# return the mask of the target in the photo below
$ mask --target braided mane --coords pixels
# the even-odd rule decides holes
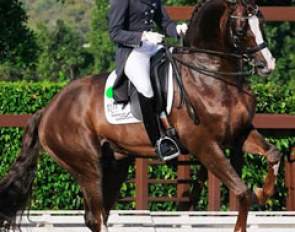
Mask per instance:
[[[197,4],[195,6],[191,17],[188,23],[188,27],[190,25],[196,16],[202,8],[207,2],[212,1],[210,0],[198,0]]]

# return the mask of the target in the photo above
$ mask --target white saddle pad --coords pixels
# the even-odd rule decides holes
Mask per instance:
[[[109,123],[114,124],[121,124],[136,123],[141,121],[134,117],[130,110],[130,104],[128,103],[127,105],[115,103],[113,97],[113,85],[117,77],[115,71],[113,71],[109,76],[106,83],[104,95],[104,104],[105,114],[107,119]],[[171,112],[173,96],[173,87],[172,72],[172,68],[170,64],[169,68],[168,77],[168,85],[167,102],[167,106],[166,110],[168,115]]]

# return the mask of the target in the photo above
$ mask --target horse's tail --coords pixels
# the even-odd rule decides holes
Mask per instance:
[[[16,221],[16,217],[18,213],[23,214],[27,204],[31,198],[32,190],[33,178],[34,180],[39,154],[39,149],[40,145],[39,141],[38,130],[39,123],[43,113],[43,108],[34,114],[29,121],[27,126],[23,137],[21,153],[17,159],[12,165],[10,170],[6,177],[0,182],[0,231],[5,230],[9,231],[9,229],[16,229],[17,225]]]

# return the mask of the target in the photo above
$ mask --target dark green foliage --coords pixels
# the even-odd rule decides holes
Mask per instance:
[[[81,70],[87,68],[86,62],[91,62],[92,58],[89,59],[90,54],[87,51],[83,46],[84,44],[84,40],[82,36],[78,33],[74,31],[69,27],[65,25],[63,21],[59,20],[57,22],[57,26],[51,31],[43,25],[39,25],[39,34],[38,41],[42,50],[42,52],[39,58],[38,67],[37,71],[39,74],[41,79],[45,80],[58,81],[72,80],[78,77],[86,74]]]
[[[34,185],[32,209],[83,209],[82,197],[78,186],[74,180],[64,171],[47,155],[43,153],[38,166],[38,174]],[[57,83],[43,82],[39,83],[23,82],[8,83],[6,82],[0,82],[0,114],[21,114],[32,113],[46,105],[52,98],[66,83]],[[264,85],[260,84],[253,86],[253,88],[258,97],[258,112],[269,113],[282,113],[295,114],[295,110],[294,106],[295,98],[294,89],[270,84]],[[11,164],[20,150],[20,146],[23,129],[19,128],[0,128],[0,178],[6,174]],[[248,154],[244,156],[245,164],[242,174],[244,181],[252,188],[262,185],[263,178],[266,173],[266,162],[262,157]],[[284,169],[282,164],[280,169],[280,173],[276,188],[276,194],[268,202],[266,206],[259,209],[278,210],[284,210],[286,206],[285,204],[286,190],[284,183]],[[177,175],[173,166],[149,166],[149,178],[156,179],[176,179]],[[176,197],[176,190],[175,185],[169,184],[151,184],[149,187],[150,196]],[[294,138],[275,139],[269,138],[270,142],[274,143],[282,152],[284,156],[283,161],[289,153],[291,146],[295,144],[295,138]],[[150,203],[150,209],[155,210],[175,210],[176,204],[173,202],[161,202],[159,203]],[[135,187],[133,183],[127,183],[122,186],[121,197],[135,196]],[[201,191],[201,198],[195,210],[206,210],[208,203],[206,188]],[[222,210],[228,209],[228,190],[222,187]],[[120,203],[115,206],[116,209],[135,209],[134,201],[129,203]],[[191,167],[193,179],[197,179],[199,166]],[[129,169],[128,178],[134,178],[134,167]]]
[[[33,31],[27,27],[27,17],[26,13],[23,8],[22,3],[18,0],[1,0],[0,3],[0,76],[5,76],[0,78],[1,79],[7,79],[11,78],[22,79],[23,77],[20,73],[20,71],[25,72],[23,70],[34,69],[34,65],[38,56],[38,47],[36,43],[36,37]],[[13,75],[14,72],[18,75]]]
[[[61,83],[41,82],[37,83],[29,82],[23,81],[25,82],[11,82],[13,83],[5,82],[0,82],[0,114],[22,114],[33,113],[44,106],[48,104],[48,103],[52,98],[66,83]]]
[[[98,73],[112,70],[114,68],[115,50],[115,45],[110,39],[108,31],[108,10],[109,0],[96,0],[96,6],[93,10],[92,22],[91,26],[93,31],[89,35],[89,39],[91,46],[91,52],[95,58],[94,69],[96,73]]]

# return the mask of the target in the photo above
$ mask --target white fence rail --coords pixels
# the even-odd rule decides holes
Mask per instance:
[[[232,232],[236,221],[237,212],[162,212],[140,211],[112,211],[108,222],[109,226],[109,232],[228,232]],[[21,223],[23,232],[91,232],[87,228],[84,223],[83,211],[31,211],[29,216],[23,216]],[[295,212],[250,212],[248,219],[248,232],[254,232],[258,231],[269,232],[295,232]]]

